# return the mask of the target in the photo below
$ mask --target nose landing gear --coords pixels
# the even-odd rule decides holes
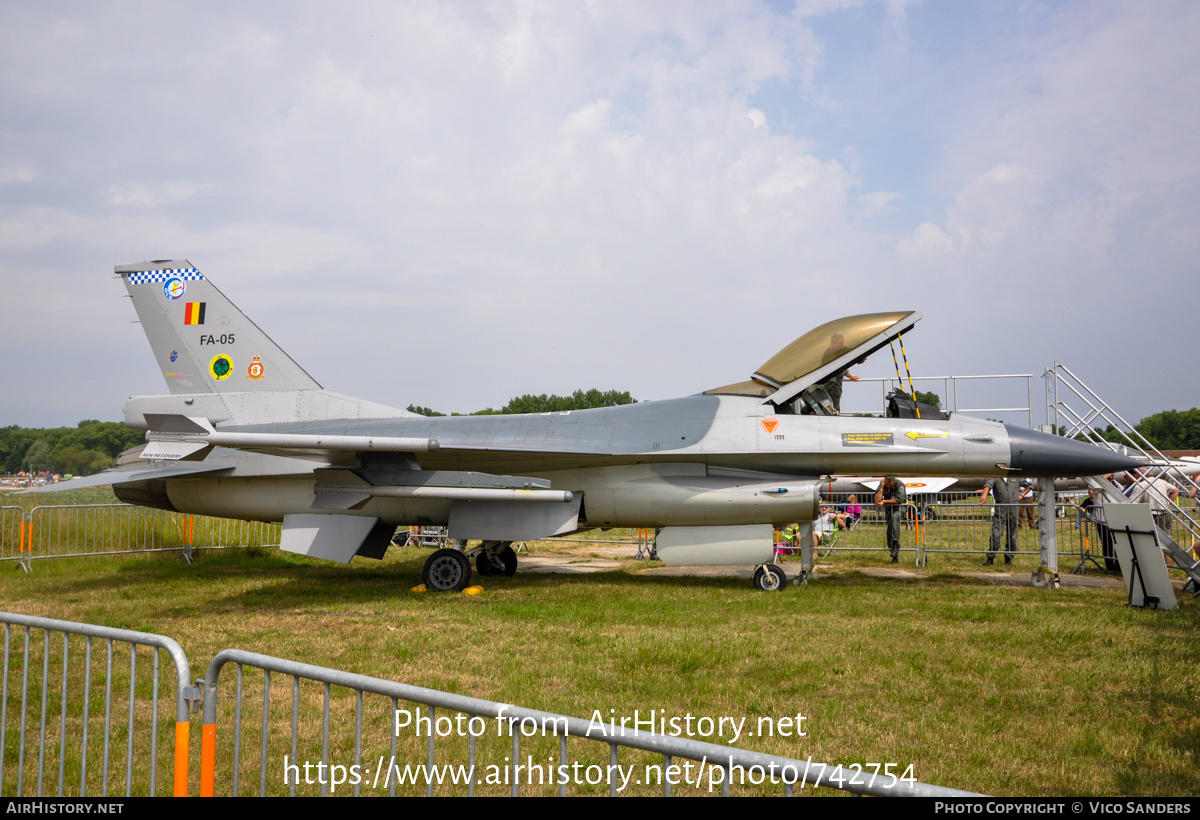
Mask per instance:
[[[782,590],[786,585],[787,578],[784,570],[774,563],[759,566],[755,571],[753,578],[753,586],[760,591],[775,591]]]

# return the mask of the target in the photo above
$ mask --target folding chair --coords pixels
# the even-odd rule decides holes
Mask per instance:
[[[840,557],[840,553],[836,548],[843,532],[850,532],[856,527],[860,519],[858,518],[847,518],[848,523],[844,531],[840,529],[835,529],[834,531],[822,533],[821,539],[818,549],[818,557],[827,557],[830,555],[836,555]]]

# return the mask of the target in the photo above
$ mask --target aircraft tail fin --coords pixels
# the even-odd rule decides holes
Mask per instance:
[[[187,260],[158,260],[117,266],[114,271],[122,277],[171,394],[264,392],[321,389],[319,385]]]

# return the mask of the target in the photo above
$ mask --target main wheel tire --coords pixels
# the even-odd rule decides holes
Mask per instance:
[[[503,566],[494,555],[489,554],[486,550],[477,554],[475,563],[477,572],[482,576],[498,576],[503,574]]]
[[[753,579],[754,587],[761,591],[777,591],[783,589],[786,585],[786,574],[781,568],[773,564],[767,564],[756,569]]]
[[[517,554],[511,546],[507,545],[497,551],[496,557],[503,567],[501,574],[507,577],[511,577],[515,574],[518,564]]]
[[[469,560],[461,551],[450,549],[442,549],[433,553],[426,561],[423,571],[423,580],[427,589],[434,591],[460,591],[470,585],[471,571]]]
[[[518,561],[516,553],[511,546],[506,544],[491,550],[485,550],[479,553],[476,558],[476,569],[482,576],[499,576],[512,577],[516,572]]]

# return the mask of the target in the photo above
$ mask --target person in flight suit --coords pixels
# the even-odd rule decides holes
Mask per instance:
[[[902,507],[906,504],[907,500],[905,487],[896,476],[887,476],[882,481],[874,497],[874,502],[876,506],[884,508],[887,522],[886,539],[893,563],[898,563],[898,558],[900,547],[900,538]]]
[[[999,551],[1003,532],[1007,539],[1005,564],[1011,564],[1013,555],[1017,550],[1018,508],[1019,498],[1019,479],[1005,477],[989,478],[985,484],[980,504],[984,504],[991,493],[995,506],[993,514],[989,549],[984,564],[993,565],[995,554]]]

